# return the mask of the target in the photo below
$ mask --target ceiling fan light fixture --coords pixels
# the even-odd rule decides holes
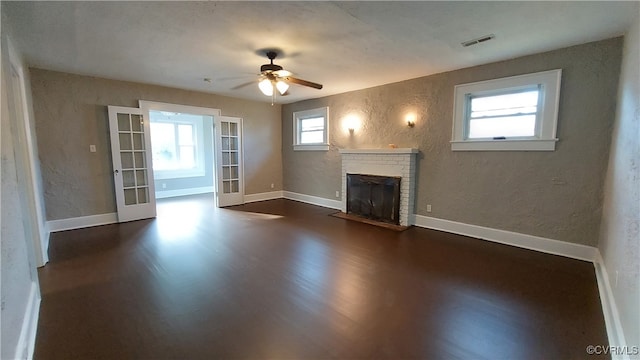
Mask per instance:
[[[280,80],[276,82],[276,87],[280,94],[282,95],[288,90],[289,86],[286,82]]]
[[[263,94],[272,98],[272,106],[275,101],[276,96],[281,95],[286,95],[291,84],[305,86],[317,89],[322,89],[323,85],[293,77],[291,72],[283,69],[282,66],[273,63],[277,55],[276,51],[267,51],[266,55],[270,61],[268,64],[263,64],[260,68],[258,87]]]
[[[265,78],[259,82],[259,88],[264,95],[268,96],[272,96],[274,91],[272,82],[268,79]]]

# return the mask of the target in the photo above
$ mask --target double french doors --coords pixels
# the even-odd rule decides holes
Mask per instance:
[[[155,187],[153,173],[150,131],[150,125],[141,109],[115,106],[108,106],[113,168],[113,175],[116,198],[118,221],[123,222],[155,217],[156,213]],[[242,204],[244,195],[242,139],[242,118],[219,116],[214,116],[215,178],[216,205],[220,207]]]

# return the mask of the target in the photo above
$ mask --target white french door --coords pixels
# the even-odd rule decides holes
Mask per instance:
[[[242,147],[242,119],[240,118],[221,116],[215,116],[215,145],[216,151],[217,195],[216,199],[218,207],[244,204],[243,160]]]
[[[114,181],[117,207],[118,221],[123,222],[156,217],[155,193],[150,146],[149,121],[144,121],[141,109],[135,108],[112,106],[108,106]]]

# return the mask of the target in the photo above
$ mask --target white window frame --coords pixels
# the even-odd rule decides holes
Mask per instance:
[[[196,160],[196,167],[189,169],[159,170],[154,169],[154,174],[156,179],[171,179],[197,177],[205,176],[204,151],[204,138],[203,134],[204,128],[203,126],[204,118],[199,121],[182,119],[180,120],[170,120],[150,121],[150,123],[164,123],[174,125],[174,134],[176,138],[176,152],[180,152],[180,146],[177,133],[177,125],[191,125],[194,132],[194,144]]]
[[[329,107],[323,107],[321,108],[299,111],[293,113],[293,149],[296,151],[329,151]],[[300,122],[305,119],[312,118],[317,118],[320,117],[324,118],[323,143],[305,144],[300,143],[301,131]]]
[[[454,89],[454,108],[453,131],[451,145],[452,151],[554,151],[557,140],[556,135],[562,69],[547,71],[466,84],[456,85]],[[531,137],[503,138],[499,139],[470,139],[466,138],[467,129],[470,115],[470,99],[474,96],[487,96],[519,91],[523,89],[536,85],[540,87],[538,114],[537,112],[535,135]]]

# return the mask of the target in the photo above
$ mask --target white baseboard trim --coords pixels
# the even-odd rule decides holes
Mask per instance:
[[[596,248],[596,259],[594,262],[596,276],[601,302],[609,343],[610,346],[624,348],[627,345],[619,315],[610,283],[607,270],[600,252]],[[630,360],[629,354],[611,354],[613,360]]]
[[[283,191],[270,191],[272,192],[268,192],[244,195],[244,203],[249,203],[262,201],[276,199],[283,198]]]
[[[39,237],[37,243],[38,249],[35,249],[35,255],[36,267],[41,267],[45,265],[49,260],[48,256],[48,252],[49,232],[47,226],[46,221],[38,224],[38,235]]]
[[[596,260],[596,248],[589,246],[571,243],[525,234],[474,225],[419,215],[415,215],[415,221],[414,225],[418,226],[472,237],[490,241],[542,252],[582,260],[593,262]]]
[[[39,316],[40,301],[41,301],[37,283],[32,281],[26,309],[25,312],[18,342],[16,346],[15,355],[15,359],[33,359],[36,337],[37,327]]]
[[[103,225],[117,223],[117,213],[105,213],[107,214],[102,214],[72,218],[47,221],[47,227],[49,232],[53,232],[83,228],[87,227]]]
[[[314,205],[335,209],[340,210],[342,207],[342,202],[339,200],[333,200],[314,196],[286,191],[283,191],[283,197],[286,199],[294,200]]]
[[[44,227],[45,232],[43,233],[45,234],[44,241],[43,249],[44,253],[43,255],[44,259],[43,258],[44,262],[43,267],[45,264],[49,262],[48,251],[49,247],[51,230],[50,230],[49,226],[50,225],[45,222]]]
[[[206,187],[202,187],[182,189],[172,190],[165,190],[163,191],[157,190],[155,194],[157,199],[173,197],[192,195],[208,193],[213,193],[216,189],[212,186],[208,186]]]

